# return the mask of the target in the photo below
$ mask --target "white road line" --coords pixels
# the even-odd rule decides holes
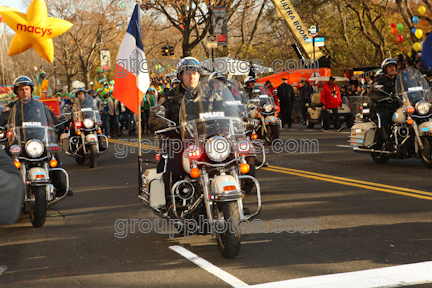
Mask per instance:
[[[338,147],[351,148],[353,148],[353,146],[347,145],[335,145]]]
[[[200,257],[181,246],[177,245],[173,246],[169,246],[170,249],[178,253],[195,264],[212,274],[219,278],[233,287],[249,287],[249,285],[243,282],[239,279],[226,272],[204,259]]]
[[[348,287],[353,288],[394,287],[399,287],[417,284],[432,283],[432,261],[425,262],[410,264],[382,268],[353,272],[343,273],[310,277],[289,280],[255,285],[249,286],[256,288],[287,288],[344,288]]]

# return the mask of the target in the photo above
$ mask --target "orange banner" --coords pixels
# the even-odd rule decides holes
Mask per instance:
[[[45,103],[52,112],[58,117],[60,117],[60,104],[58,100],[59,99],[40,99],[42,98],[38,99],[38,100]]]

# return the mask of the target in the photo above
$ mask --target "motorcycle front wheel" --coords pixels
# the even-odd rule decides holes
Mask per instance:
[[[35,187],[31,187],[31,192],[35,199],[34,204],[30,206],[30,219],[32,224],[35,228],[39,228],[43,226],[46,220],[47,207],[46,192],[46,187],[44,186],[39,186]]]
[[[430,139],[426,137],[422,137],[421,140],[424,148],[422,149],[420,149],[420,158],[422,163],[426,168],[431,169],[432,167],[432,154],[431,147],[432,147],[431,143],[431,139]]]
[[[216,237],[218,245],[219,250],[222,256],[229,259],[233,258],[237,256],[240,250],[241,238],[241,234],[238,228],[240,219],[240,215],[237,201],[232,202],[224,202],[214,205],[216,214],[216,219],[225,221],[223,227],[219,227],[216,232]]]
[[[99,144],[92,144],[89,148],[90,153],[88,157],[88,161],[90,169],[91,168],[95,168],[97,165],[97,159],[98,155],[97,150],[97,145]]]

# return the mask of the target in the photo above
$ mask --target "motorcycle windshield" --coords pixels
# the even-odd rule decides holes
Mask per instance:
[[[228,139],[232,139],[245,138],[244,126],[241,118],[245,115],[245,94],[236,82],[226,80],[222,82],[218,80],[210,80],[210,84],[208,81],[201,81],[195,90],[185,92],[181,105],[180,112],[180,124],[183,139],[194,139],[198,142],[213,136],[222,136]]]
[[[8,127],[12,134],[9,138],[9,145],[17,144],[23,147],[27,141],[33,139],[39,139],[47,148],[50,143],[55,143],[55,130],[51,115],[43,103],[31,98],[30,102],[25,104],[18,100],[13,108],[11,118],[9,116]]]
[[[269,104],[273,106],[271,107],[275,107],[276,105],[276,104],[273,98],[271,97],[269,97],[265,95],[261,95],[259,96],[260,104],[261,107],[265,105],[265,104]]]
[[[88,95],[81,103],[81,107],[80,111],[75,111],[74,114],[74,119],[76,119],[76,121],[80,121],[80,122],[87,118],[91,119],[96,122],[101,120],[100,114],[98,109],[96,100],[92,97]]]
[[[401,71],[396,81],[396,93],[399,95],[405,92],[412,106],[413,105],[420,100],[424,100],[432,104],[432,96],[430,88],[426,80],[418,70],[411,68],[406,68]]]

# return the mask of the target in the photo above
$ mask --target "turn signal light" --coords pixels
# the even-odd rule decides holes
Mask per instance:
[[[275,106],[276,113],[277,111],[279,114],[280,110],[280,107],[279,106]]]
[[[97,133],[100,134],[102,134],[102,130],[100,129],[98,129]]]
[[[83,133],[81,131],[77,131],[77,135],[79,136]]]
[[[234,185],[230,185],[228,186],[224,186],[224,191],[229,191],[236,190],[236,186]]]
[[[412,119],[408,119],[407,122],[408,125],[412,125],[413,124],[413,120]]]
[[[54,159],[49,162],[50,167],[54,168],[57,167],[58,164],[57,160]]]
[[[250,137],[254,140],[258,139],[258,135],[256,134],[252,134],[252,137]]]
[[[14,161],[14,164],[16,168],[20,169],[21,167],[21,162],[19,161]]]
[[[198,168],[192,168],[190,172],[191,177],[194,178],[198,178],[200,176],[200,172]]]
[[[278,117],[278,114],[276,113],[273,115],[276,117]]]
[[[75,127],[80,128],[82,127],[82,123],[78,121],[76,122],[75,123]]]
[[[260,114],[258,114],[258,118],[260,118],[261,120],[262,116],[261,114]]]
[[[8,131],[7,134],[8,137],[12,137],[12,131]]]
[[[244,163],[240,165],[240,171],[244,174],[248,173],[250,169],[250,166],[246,163]]]

